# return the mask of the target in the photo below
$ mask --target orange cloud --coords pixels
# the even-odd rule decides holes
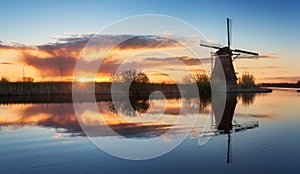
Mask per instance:
[[[10,71],[0,68],[0,75],[11,78],[13,76],[20,78],[22,71],[22,67],[28,69],[32,69],[34,79],[39,78],[43,80],[56,80],[60,79],[60,71],[62,68],[64,79],[72,79],[75,66],[84,48],[86,53],[95,58],[89,59],[85,59],[84,55],[80,62],[84,74],[91,73],[91,67],[95,67],[103,60],[101,67],[100,65],[98,75],[105,76],[114,73],[117,68],[121,65],[125,68],[132,69],[157,69],[178,72],[188,68],[190,72],[198,71],[203,71],[203,63],[211,63],[211,58],[196,58],[186,52],[180,50],[186,48],[175,40],[171,38],[148,35],[141,36],[129,35],[103,35],[66,33],[67,36],[56,36],[52,38],[57,42],[42,45],[32,46],[28,46],[15,42],[5,43],[0,41],[0,56],[1,60],[0,64],[12,70]],[[264,54],[258,58],[276,58],[277,54]],[[110,50],[109,54],[104,58],[99,56],[99,52],[105,52]],[[251,67],[240,67],[240,69],[256,69]],[[240,56],[241,59],[250,58]],[[266,67],[259,68],[277,68],[275,67]],[[130,58],[130,61],[123,61]],[[183,64],[185,68],[180,68]],[[19,73],[14,75],[12,72]],[[154,52],[148,54],[148,51]],[[89,42],[92,37],[92,42]]]
[[[121,64],[131,69],[150,68],[160,67],[164,64],[166,66],[172,66],[178,64],[178,60],[188,66],[192,66],[201,63],[198,59],[188,56],[183,56],[175,55],[172,57],[149,57],[149,55],[144,55],[144,59],[134,59],[130,62],[123,62],[127,57],[146,50],[152,50],[171,49],[178,48],[174,50],[176,51],[184,47],[176,41],[170,38],[147,35],[145,36],[123,35],[94,35],[90,34],[84,35],[70,34],[69,37],[54,36],[57,42],[43,45],[33,46],[29,46],[13,43],[15,44],[0,44],[0,57],[6,57],[2,64],[5,65],[14,65],[21,67],[28,65],[36,71],[41,78],[46,79],[56,79],[60,77],[60,69],[62,68],[63,72],[63,76],[72,79],[74,68],[83,48],[88,44],[89,50],[85,50],[91,55],[95,54],[95,59],[89,60],[82,59],[81,62],[84,72],[89,73],[91,68],[89,68],[99,64],[99,61],[103,60],[102,65],[99,70],[101,75],[113,73]],[[106,51],[113,46],[113,50],[105,58],[97,57],[98,49]],[[92,36],[93,38],[91,43],[88,42]]]

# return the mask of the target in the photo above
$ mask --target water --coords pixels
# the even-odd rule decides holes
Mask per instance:
[[[201,101],[201,107],[196,107],[197,102],[191,99],[187,100],[174,98],[165,100],[166,108],[165,117],[159,120],[157,115],[165,101],[161,99],[155,99],[148,101],[135,101],[131,103],[138,112],[127,109],[126,105],[122,108],[116,108],[122,110],[121,117],[116,115],[110,101],[104,101],[96,103],[101,112],[107,113],[107,120],[112,129],[124,137],[138,140],[150,139],[164,134],[172,122],[179,117],[186,117],[190,115],[179,115],[178,108],[183,106],[192,109],[199,109],[200,113],[195,127],[184,142],[167,154],[150,160],[138,161],[125,160],[110,155],[100,150],[85,136],[77,120],[71,103],[17,104],[1,104],[0,109],[0,155],[0,173],[116,173],[195,173],[206,172],[215,173],[219,172],[234,173],[281,173],[291,172],[300,173],[300,141],[299,137],[300,127],[299,107],[300,93],[293,91],[276,90],[268,94],[234,96],[238,102],[229,102],[226,106],[228,113],[234,111],[233,117],[227,116],[220,120],[216,112],[213,118],[210,113],[211,109],[210,100]],[[107,132],[97,132],[96,139],[115,138],[115,136]],[[213,134],[211,139],[203,145],[199,145],[199,141],[208,137]],[[151,118],[147,118],[142,115],[145,111],[152,113]],[[87,126],[102,126],[93,120]],[[184,129],[172,132],[174,136],[182,134]],[[91,103],[76,104],[87,109]],[[205,120],[211,120],[203,131]],[[95,113],[90,112],[86,114],[81,114],[89,117]],[[135,125],[125,124],[129,122],[135,122]],[[149,121],[153,123],[148,125]],[[122,149],[122,145],[118,146]]]

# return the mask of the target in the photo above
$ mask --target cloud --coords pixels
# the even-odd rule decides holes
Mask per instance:
[[[280,82],[278,81],[283,82],[290,82],[295,83],[300,80],[300,76],[278,76],[274,77],[263,77],[258,79],[267,80],[277,81]]]
[[[170,75],[166,73],[157,72],[159,73],[151,73],[152,76],[164,76],[168,77]]]
[[[212,59],[210,58],[200,58],[199,61],[200,59],[201,63],[211,63],[212,61]]]
[[[31,46],[26,46],[15,41],[7,43],[0,43],[0,57],[2,52],[13,53],[13,57],[19,56],[18,57],[17,63],[22,64],[28,64],[38,70],[43,77],[56,77],[60,75],[59,70],[63,67],[63,74],[70,76],[73,72],[78,58],[83,48],[88,44],[90,48],[95,50],[111,48],[112,47],[118,51],[131,49],[154,49],[175,47],[179,44],[174,40],[168,38],[149,35],[142,36],[128,35],[105,35],[83,34],[66,33],[67,36],[54,36],[55,42],[43,45]],[[107,73],[117,68],[120,64],[121,57],[109,57],[104,60],[105,66],[101,67],[101,72]],[[83,70],[89,71],[89,67],[98,64],[100,57],[96,60],[84,60],[81,62],[86,68]],[[186,59],[185,62],[192,61],[183,57],[179,59]],[[0,64],[8,64],[8,62],[4,62]],[[93,38],[91,43],[88,42]],[[169,62],[172,59],[168,59]]]
[[[272,53],[274,54],[263,54],[258,56],[258,58],[278,58],[279,56],[280,55],[276,54]]]
[[[141,57],[143,58],[134,58],[129,62],[123,62],[124,58],[128,58],[129,52],[134,51],[141,52],[146,51],[159,50],[163,52],[161,49],[173,49],[176,51],[183,47],[185,47],[175,40],[168,37],[163,37],[151,35],[103,35],[87,34],[65,33],[65,36],[53,36],[54,42],[42,45],[29,46],[21,44],[15,41],[7,43],[0,42],[0,58],[4,57],[1,64],[6,65],[12,64],[29,65],[39,72],[41,77],[54,78],[60,77],[60,70],[62,67],[65,78],[71,78],[76,64],[80,55],[87,44],[89,49],[87,53],[95,53],[95,59],[80,59],[82,66],[81,70],[87,73],[90,73],[91,69],[99,64],[102,59],[103,61],[99,69],[102,75],[113,73],[121,64],[129,69],[154,68],[163,68],[175,71],[179,71],[176,66],[181,66],[183,65],[195,68],[195,66],[211,62],[211,58],[197,58],[185,55],[185,54],[164,57],[157,55],[150,56],[146,54]],[[102,50],[107,51],[111,48],[113,48],[111,53],[104,59],[101,57],[97,57],[97,53]],[[260,58],[273,58],[277,56],[276,54],[268,54],[264,55],[261,55]]]
[[[129,62],[123,62],[117,59],[105,59],[102,65],[100,68],[101,73],[113,73],[122,63],[123,70],[135,69],[139,70],[144,69],[155,69],[171,71],[186,71],[188,70],[188,66],[196,66],[201,64],[200,60],[199,59],[187,56],[176,56],[172,57],[167,57],[161,58],[153,57],[147,57]],[[179,66],[183,68],[176,68]],[[187,66],[186,67],[182,67],[183,66]]]
[[[174,65],[178,65],[179,63],[183,63],[188,66],[199,65],[201,64],[201,61],[197,58],[192,57],[188,56],[175,56],[173,57],[158,58],[152,57],[154,58],[145,58],[145,61],[149,62],[151,65],[151,63],[156,64],[163,65],[161,64]]]
[[[32,66],[39,70],[41,74],[43,77],[48,76],[59,76],[60,74],[60,68],[63,68],[63,74],[66,75],[72,75],[73,73],[74,68],[76,64],[76,59],[75,59],[72,57],[53,57],[41,58],[33,56],[26,56],[25,59],[25,61],[29,63]]]
[[[123,42],[118,45],[117,47],[121,49],[135,49],[156,48],[162,48],[180,46],[180,44],[175,40],[165,37],[155,36],[151,35],[147,35],[145,36],[136,36],[129,38]]]
[[[241,67],[236,67],[239,69],[261,69],[259,70],[266,69],[281,69],[281,67],[277,66],[257,66],[253,67],[243,66]]]
[[[13,63],[9,62],[0,62],[0,64],[5,65],[11,65]]]
[[[270,53],[272,54],[262,54],[258,56],[239,56],[238,59],[250,59],[254,58],[255,60],[255,58],[262,59],[267,59],[278,58],[279,57],[278,54]]]

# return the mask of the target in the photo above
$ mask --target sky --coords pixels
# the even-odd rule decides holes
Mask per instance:
[[[56,80],[60,79],[60,67],[63,67],[63,75],[65,80],[72,79],[72,74],[77,58],[90,37],[117,21],[134,15],[153,14],[165,15],[180,19],[193,26],[203,34],[208,40],[225,45],[226,41],[226,25],[225,21],[227,17],[233,18],[232,39],[232,47],[259,52],[262,57],[257,59],[238,59],[234,61],[238,76],[245,72],[253,73],[257,82],[296,82],[300,79],[299,58],[298,53],[300,38],[300,1],[261,1],[257,0],[249,1],[240,0],[224,1],[167,1],[100,1],[58,0],[45,1],[31,0],[22,1],[12,0],[1,0],[0,11],[0,77],[7,77],[13,81],[20,80],[23,75],[32,77],[37,81]],[[161,62],[174,60],[169,56],[147,57],[147,62],[155,60]],[[175,57],[188,62],[194,62],[194,57],[177,52]],[[107,58],[108,62],[113,64],[115,70],[119,64],[114,62],[120,61],[113,58]],[[168,50],[177,48],[171,41],[170,45],[164,45]],[[119,50],[128,53],[132,48],[125,47]],[[148,37],[149,42],[157,43],[157,39]],[[112,72],[100,73],[100,76],[106,76]],[[190,68],[191,72],[196,68],[196,64]],[[140,47],[137,51],[142,51],[146,47]],[[158,64],[151,68],[157,68]],[[93,64],[90,60],[88,63]]]

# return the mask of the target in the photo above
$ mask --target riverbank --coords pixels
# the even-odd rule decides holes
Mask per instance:
[[[80,102],[91,102],[91,95],[95,95],[96,101],[107,101],[111,100],[111,89],[112,85],[110,82],[96,83],[76,83],[72,84],[72,82],[7,82],[3,83],[3,81],[0,85],[0,103],[4,104],[7,103],[69,103],[73,102],[72,98],[72,94],[75,94],[80,97]],[[148,98],[151,93],[155,91],[160,91],[167,98],[194,97],[199,97],[193,90],[189,85],[185,85],[181,84],[179,86],[176,84],[152,83],[147,84],[143,84],[148,88],[137,88],[137,90],[129,92],[130,97],[141,98]],[[268,93],[273,91],[271,89],[254,86],[255,87],[241,88],[242,87],[228,88],[227,91],[229,93]],[[202,86],[197,86],[201,97],[206,96],[210,96],[210,89],[203,88]],[[115,90],[116,94],[121,96],[126,95],[120,85],[120,89],[116,91]],[[185,90],[180,92],[179,88]]]
[[[230,93],[271,93],[272,91],[272,89],[260,87],[254,86],[256,87],[244,88],[240,88],[228,89],[227,92]]]
[[[0,96],[53,96],[78,94],[87,95],[91,94],[100,95],[110,95],[111,91],[112,83],[108,82],[95,83],[89,82],[82,83],[78,82],[73,84],[72,82],[0,82]],[[165,94],[179,94],[179,87],[175,84],[166,84],[148,83],[150,84],[145,84],[138,86],[139,88],[133,91],[129,92],[135,95],[143,93],[150,93],[153,91],[160,91]],[[123,85],[114,84],[118,87],[115,92],[124,92],[122,86]],[[145,87],[147,88],[142,88]]]
[[[259,86],[264,87],[269,87],[284,88],[300,88],[300,83],[263,83],[259,84]]]
[[[89,82],[83,83],[61,82],[2,82],[0,85],[0,96],[55,96],[64,95],[81,94],[86,95],[90,94],[101,95],[110,95],[112,88],[112,83],[108,82],[94,83]],[[130,91],[130,94],[136,95],[141,94],[148,94],[154,91],[159,91],[165,94],[180,94],[179,88],[184,89],[186,94],[194,90],[188,85],[180,84],[179,85],[175,84],[153,83],[148,83],[146,84],[142,84],[139,86],[137,86],[135,90]],[[239,86],[234,86],[232,87],[227,87],[227,92],[234,93],[267,93],[272,92],[272,89],[267,88],[258,86],[243,87]],[[200,94],[210,94],[210,88],[205,86],[206,88],[198,84],[198,89]],[[118,92],[123,93],[123,89],[121,85],[116,84],[117,87],[114,92]]]

